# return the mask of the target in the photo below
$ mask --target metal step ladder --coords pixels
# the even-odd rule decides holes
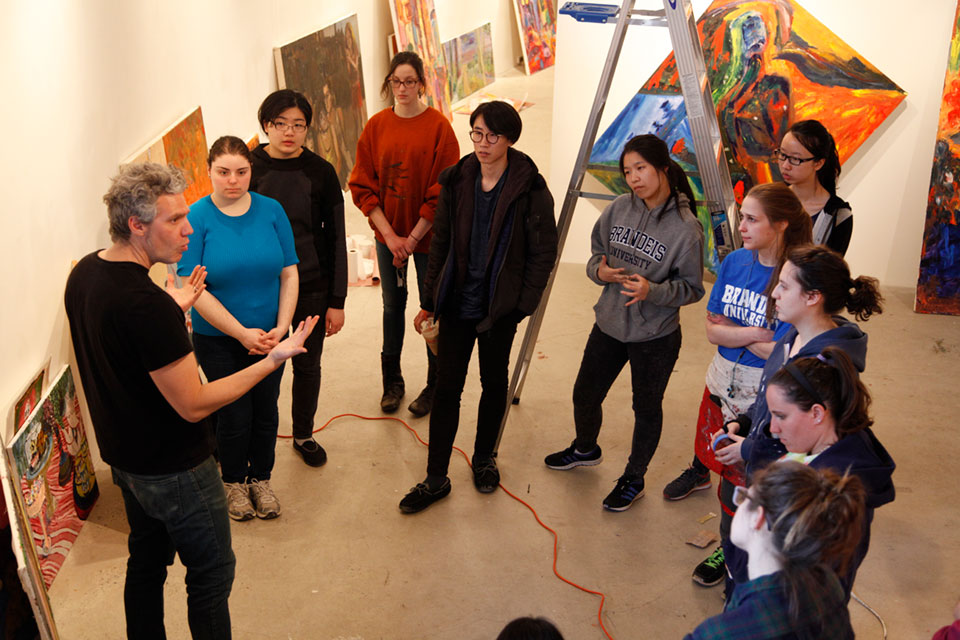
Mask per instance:
[[[551,274],[539,305],[529,320],[520,351],[520,358],[512,376],[508,396],[509,401],[503,417],[494,451],[497,450],[512,404],[518,404],[555,277],[574,211],[579,198],[613,200],[615,195],[583,192],[582,185],[614,74],[629,25],[668,27],[673,47],[705,200],[696,204],[707,207],[710,213],[720,259],[740,246],[739,215],[701,46],[690,0],[663,0],[663,10],[634,10],[635,0],[623,0],[622,6],[568,2],[560,10],[560,14],[570,15],[580,22],[593,23],[616,23],[611,43],[558,220],[559,250],[555,267]]]

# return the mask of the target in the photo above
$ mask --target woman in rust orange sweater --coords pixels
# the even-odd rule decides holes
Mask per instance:
[[[417,274],[418,288],[422,288],[426,269],[434,215],[440,190],[437,180],[441,170],[456,163],[459,158],[459,146],[450,124],[442,114],[422,101],[426,79],[420,56],[412,52],[401,52],[394,57],[380,91],[384,97],[392,90],[395,104],[370,118],[358,142],[356,163],[350,177],[349,186],[354,202],[367,217],[375,235],[384,305],[383,320],[383,343],[381,355],[383,382],[382,411],[389,413],[396,411],[405,392],[400,363],[404,334],[407,293],[407,260],[412,256]],[[408,408],[414,415],[423,416],[431,411],[436,377],[436,359],[428,349],[428,384]]]

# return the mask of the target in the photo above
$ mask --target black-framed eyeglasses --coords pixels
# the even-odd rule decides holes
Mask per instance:
[[[290,123],[283,121],[272,121],[272,124],[275,129],[281,132],[286,132],[292,128],[295,133],[302,133],[306,131],[307,127],[304,123]]]
[[[403,86],[409,89],[413,88],[419,83],[419,79],[413,79],[401,80],[398,78],[390,78],[389,82],[396,90]]]
[[[500,134],[490,133],[483,134],[484,132],[477,130],[472,130],[468,133],[470,138],[474,143],[478,143],[485,139],[490,144],[496,144],[500,138]]]
[[[817,157],[801,158],[783,153],[781,150],[778,149],[773,151],[773,158],[778,162],[786,162],[793,166],[799,166],[806,162],[817,160]]]

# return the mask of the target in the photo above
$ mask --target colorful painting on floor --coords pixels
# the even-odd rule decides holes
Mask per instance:
[[[953,24],[953,35],[949,51],[928,199],[915,307],[917,312],[960,315],[960,226],[957,219],[960,214],[960,188],[957,183],[960,178],[960,3]]]
[[[452,102],[458,102],[493,82],[495,78],[491,31],[491,25],[488,23],[479,28],[464,34],[443,44],[444,55],[448,69],[448,80]]]
[[[208,147],[206,140],[201,108],[197,108],[163,132],[157,139],[149,143],[122,163],[127,164],[141,162],[157,162],[163,164],[174,164],[182,170],[188,181],[188,187],[184,194],[188,205],[213,192],[207,166]]]
[[[358,22],[355,14],[273,51],[279,88],[293,89],[305,95],[313,108],[313,121],[307,133],[306,146],[332,164],[337,172],[342,189],[346,190],[349,174],[354,164],[358,139],[367,119],[362,65],[358,40]]]
[[[51,585],[99,494],[75,385],[69,366],[65,365],[20,432],[16,434],[7,448],[13,470],[13,483],[20,488],[45,585]]]
[[[424,98],[425,102],[439,111],[452,121],[450,86],[447,77],[447,65],[439,37],[433,0],[389,0],[398,47],[400,51],[414,51],[420,56],[424,64],[427,83]]]
[[[555,0],[514,0],[514,5],[517,22],[519,28],[524,61],[524,70],[528,75],[549,67],[555,63],[557,6]]]
[[[782,179],[772,154],[790,123],[805,119],[818,119],[831,131],[837,143],[841,162],[847,160],[906,97],[903,90],[793,0],[714,0],[697,22],[714,100],[718,113],[722,136],[731,158],[730,171],[738,201],[754,184]],[[609,159],[610,149],[619,148],[634,134],[655,133],[667,140],[678,140],[689,134],[671,131],[676,126],[689,130],[681,97],[681,106],[670,103],[669,115],[657,116],[646,129],[628,113],[626,121],[617,120],[601,137],[605,142],[603,159],[594,148],[591,173],[605,183],[617,180],[618,166]],[[642,115],[658,113],[666,96],[681,96],[676,63],[672,52],[642,87],[624,111]],[[681,149],[689,160],[696,162],[689,138]],[[705,213],[699,215],[706,224]]]

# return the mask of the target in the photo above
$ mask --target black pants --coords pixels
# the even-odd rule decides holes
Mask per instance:
[[[635,419],[631,453],[623,476],[642,479],[659,443],[663,423],[662,399],[681,347],[681,331],[679,327],[673,332],[663,337],[643,342],[623,343],[602,332],[595,324],[588,340],[573,391],[574,417],[576,429],[576,448],[583,453],[595,449],[602,422],[602,403],[625,364],[630,363],[634,415]]]
[[[295,327],[308,316],[315,315],[321,316],[317,326],[305,342],[306,353],[297,355],[292,358],[293,377],[292,390],[292,429],[294,438],[303,439],[310,438],[312,434],[321,383],[321,359],[325,334],[325,318],[328,308],[327,293],[300,292],[292,322]]]
[[[509,357],[518,323],[514,318],[498,319],[489,330],[478,334],[476,330],[478,321],[442,316],[438,341],[438,378],[429,426],[429,447],[427,473],[434,476],[446,476],[453,445],[458,428],[461,397],[474,344],[477,343],[482,391],[479,403],[474,455],[485,456],[493,453],[507,401]]]

